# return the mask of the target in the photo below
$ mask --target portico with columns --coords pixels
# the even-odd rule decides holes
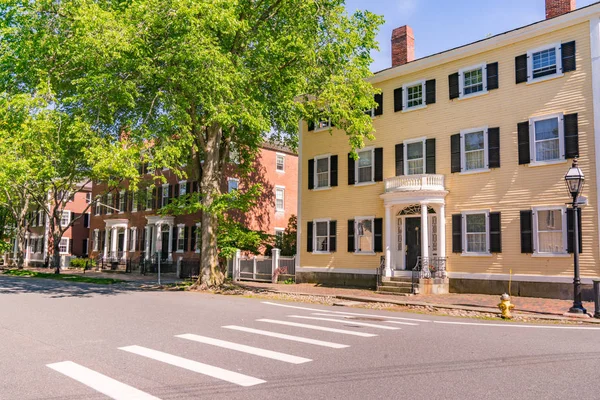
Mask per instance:
[[[128,231],[129,221],[126,219],[111,219],[105,221],[106,225],[103,253],[103,260],[122,261],[126,261],[128,249],[127,250],[128,242]]]
[[[173,247],[173,242],[175,222],[175,217],[171,216],[146,216],[147,222],[145,236],[146,239],[144,245],[146,261],[158,252],[159,246],[162,254],[166,254],[166,261],[172,261]],[[167,243],[164,243],[163,239],[168,232],[168,238]]]

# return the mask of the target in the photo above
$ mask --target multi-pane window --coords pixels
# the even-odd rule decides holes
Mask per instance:
[[[548,161],[561,159],[561,135],[559,117],[552,117],[552,118],[536,120],[533,123],[533,131],[534,153],[535,161]]]
[[[147,189],[146,194],[146,208],[147,210],[151,210],[153,207],[153,193],[151,189]]]
[[[477,131],[463,134],[464,140],[464,170],[474,170],[483,169],[486,167],[485,162],[485,131]]]
[[[71,216],[71,212],[67,210],[63,210],[61,216],[60,225],[61,227],[65,227],[69,225]]]
[[[555,46],[541,51],[535,52],[531,54],[532,68],[532,75],[533,79],[555,74],[557,73],[557,52]]]
[[[423,83],[418,83],[418,84],[406,87],[406,109],[423,105]]]
[[[469,213],[464,215],[465,227],[465,253],[487,253],[488,249],[487,240],[488,236],[487,221],[487,213]]]
[[[67,238],[61,238],[60,242],[59,243],[59,253],[62,254],[68,254],[69,248],[69,239]]]
[[[107,201],[106,214],[108,215],[112,214],[113,209],[111,208],[114,206],[113,203],[113,197],[112,193],[108,193],[110,194],[107,194]]]
[[[284,229],[280,228],[275,228],[275,247],[280,248],[282,247],[283,243],[284,233]]]
[[[284,204],[285,189],[280,187],[277,187],[275,191],[276,197],[276,211],[284,211],[285,203]]]
[[[356,252],[374,252],[374,238],[373,223],[373,219],[369,218],[367,219],[356,219],[355,224],[355,233],[356,247],[355,245]]]
[[[93,250],[94,252],[98,252],[99,250],[99,230],[97,229],[94,230],[93,241]]]
[[[122,214],[125,210],[126,202],[125,192],[120,192],[119,199],[119,210]]]
[[[468,95],[484,91],[484,68],[485,67],[481,66],[476,68],[467,70],[462,73],[462,79],[463,89],[462,91],[463,95]]]
[[[169,185],[167,184],[162,186],[162,207],[164,207],[168,205],[169,203]]]
[[[407,175],[422,174],[424,173],[424,141],[417,141],[419,142],[409,143],[406,146],[407,171]]]
[[[131,192],[132,198],[132,207],[131,211],[133,212],[137,212],[138,208],[138,196],[139,196],[138,192],[134,191],[135,192]]]
[[[329,168],[330,160],[328,156],[323,158],[315,158],[316,165],[316,169],[315,174],[316,172],[315,187],[318,188],[327,187],[330,185],[329,178]]]
[[[94,213],[96,216],[100,215],[101,209],[100,200],[96,200],[95,202],[94,209]]]
[[[535,228],[537,233],[536,238],[537,242],[536,251],[538,253],[565,253],[565,235],[563,231],[564,225],[562,208],[556,208],[554,209],[537,209],[535,214],[536,218]]]
[[[185,181],[180,181],[179,184],[179,192],[178,194],[181,198],[181,196],[185,196],[187,194],[186,192],[187,182]]]
[[[315,130],[327,129],[328,128],[331,126],[331,122],[330,119],[324,119],[317,121],[317,122],[315,126]]]
[[[179,252],[183,252],[184,250],[185,236],[185,226],[181,225],[177,227],[177,249],[175,249]]]
[[[238,190],[239,186],[239,180],[235,178],[229,178],[228,181],[228,193]]]
[[[135,227],[131,227],[133,228],[130,228],[128,242],[128,248],[130,252],[134,252],[135,251],[136,239],[136,235],[137,231]]]
[[[285,156],[282,154],[277,154],[276,157],[276,170],[282,172],[284,171],[285,165]]]
[[[364,150],[357,153],[359,158],[357,164],[357,183],[368,182],[373,182],[373,150]]]
[[[86,203],[89,204],[91,203],[92,199],[92,193],[90,192],[86,192]]]
[[[318,221],[314,223],[315,236],[315,241],[314,252],[329,252],[329,221]]]

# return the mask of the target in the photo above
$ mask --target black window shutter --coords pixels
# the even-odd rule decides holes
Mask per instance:
[[[353,185],[356,183],[355,176],[355,161],[350,152],[348,155],[348,185]]]
[[[173,198],[177,198],[179,197],[180,187],[179,183],[177,183],[176,185],[175,183],[174,189]]]
[[[374,99],[377,104],[377,106],[374,111],[374,115],[377,116],[382,115],[383,113],[383,93],[378,93],[380,94],[375,94]]]
[[[489,168],[500,168],[500,128],[488,128],[488,160]]]
[[[499,85],[498,64],[498,62],[493,63],[487,64],[486,68],[487,78],[487,90],[491,90],[498,89]]]
[[[197,227],[196,225],[192,225],[191,227],[190,234],[191,238],[190,245],[190,251],[195,251],[196,241],[196,233]]]
[[[348,235],[347,233],[348,240],[348,244],[347,249],[348,247],[348,252],[355,252],[354,228],[355,222],[354,220],[353,220],[348,220]]]
[[[310,159],[309,161],[308,159],[308,188],[309,190],[314,189],[314,159]]]
[[[310,121],[307,123],[308,127],[308,131],[314,131],[315,127],[315,123],[312,121]]]
[[[530,141],[529,126],[529,122],[522,122],[518,124],[518,157],[519,165],[529,164],[531,160],[530,151]]]
[[[374,251],[377,252],[383,252],[383,219],[381,218],[375,218],[374,221]]]
[[[577,113],[571,114],[564,115],[564,129],[565,151],[565,158],[574,158],[579,157],[578,127],[578,114]]]
[[[455,253],[462,253],[463,249],[462,242],[462,214],[452,214],[452,251]]]
[[[431,80],[427,80],[425,84],[425,104],[429,105],[430,104],[435,104],[436,102],[436,81],[437,80],[433,79]]]
[[[198,192],[198,183],[199,182],[195,181],[192,183],[192,187],[191,191],[194,193]]]
[[[84,226],[85,228],[89,228],[90,214],[86,213],[83,217]]]
[[[489,214],[490,244],[490,253],[502,253],[501,230],[501,212],[492,212]]]
[[[379,182],[383,181],[383,148],[376,148],[374,149],[375,161],[374,180],[375,182]]]
[[[567,72],[576,70],[576,44],[574,40],[570,42],[564,43],[561,45],[562,61],[562,71]]]
[[[533,225],[532,210],[524,210],[520,212],[520,224],[521,246],[521,253],[526,253],[530,254],[534,252],[533,245]]]
[[[185,226],[184,229],[184,245],[183,249],[184,251],[188,251],[189,232],[189,227]]]
[[[188,182],[186,182],[186,194],[189,194],[191,190],[191,184],[188,180]]]
[[[329,251],[332,252],[336,252],[337,248],[337,221],[330,221],[329,224]]]
[[[119,211],[121,211],[120,204],[120,196],[121,196],[120,192],[115,192],[114,196],[113,197],[113,204],[110,205],[113,207],[119,209]],[[111,212],[114,212],[116,210],[111,210]]]
[[[527,82],[528,77],[527,64],[527,54],[526,54],[515,57],[515,68],[516,84]]]
[[[174,185],[172,184],[168,186],[169,193],[168,191],[168,197],[167,204],[169,204],[171,203],[171,199],[174,198],[174,192],[175,194]]]
[[[574,242],[574,210],[571,208],[567,208],[567,250],[569,254],[574,252],[573,240]],[[582,236],[581,213],[581,208],[578,208],[578,231],[579,253],[583,252],[582,251]]]
[[[172,252],[174,252],[177,250],[178,240],[178,232],[180,228],[175,226],[174,226],[170,228],[173,231],[171,241],[172,239],[171,248]],[[167,250],[168,252],[168,248],[166,249],[165,250],[163,246],[163,251]]]
[[[458,72],[453,74],[449,75],[449,96],[450,100],[454,99],[459,97],[460,93],[459,92],[459,76]]]
[[[156,191],[156,209],[160,209],[162,206],[162,197],[163,187],[161,186],[159,186]]]
[[[461,172],[461,153],[460,132],[459,134],[455,134],[451,136],[451,173]]]
[[[307,240],[307,252],[313,252],[313,222],[308,220],[307,225],[307,236],[306,234]]]
[[[401,86],[400,88],[394,89],[394,112],[397,112],[402,111],[403,107],[403,89]]]
[[[330,157],[330,187],[334,187],[338,186],[338,157],[337,155],[333,155],[331,156]]]
[[[426,139],[426,174],[436,174],[436,144],[435,139]]]
[[[404,175],[404,150],[403,152],[404,147],[403,143],[400,143],[395,145],[395,172],[396,176],[400,176]]]

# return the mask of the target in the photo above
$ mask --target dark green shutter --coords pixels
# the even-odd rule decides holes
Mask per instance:
[[[572,114],[564,115],[564,130],[565,152],[565,158],[575,158],[579,157],[578,125],[578,113]]]
[[[375,218],[374,221],[374,251],[377,252],[383,252],[383,219],[381,218]]]
[[[377,106],[374,111],[374,115],[377,116],[382,115],[383,113],[383,93],[378,93],[380,94],[375,94],[375,95],[374,99],[377,104]]]
[[[374,180],[375,182],[379,182],[383,181],[383,148],[375,148],[374,151],[374,168],[375,166],[374,173]]]
[[[533,245],[533,225],[532,210],[524,210],[520,212],[520,225],[521,247],[521,253],[525,253],[530,254],[534,252]]]
[[[355,252],[354,228],[355,222],[354,220],[353,220],[348,220],[348,230],[347,234],[348,242],[348,247],[347,245],[348,252]]]
[[[463,253],[462,232],[462,214],[452,214],[452,249],[453,253]]]
[[[308,127],[308,131],[314,131],[315,125],[313,121],[310,121],[307,123]]]
[[[562,71],[567,72],[576,70],[576,44],[575,40],[570,42],[564,43],[561,45],[562,63]]]
[[[435,104],[436,102],[436,81],[437,80],[433,79],[431,80],[427,80],[425,84],[425,104],[429,105],[430,104]]]
[[[307,252],[311,253],[312,251],[313,253],[313,222],[308,220],[307,225],[307,236],[306,234],[307,240]]]
[[[337,221],[330,221],[329,224],[329,251],[332,252],[336,252],[337,248]]]
[[[184,245],[183,249],[185,251],[183,252],[188,251],[189,231],[190,228],[187,226],[186,226],[184,228]]]
[[[352,153],[348,153],[348,185],[353,185],[356,183],[355,176],[355,161],[351,154]]]
[[[488,162],[489,168],[500,168],[500,128],[488,128]]]
[[[191,238],[190,247],[190,251],[195,251],[196,243],[196,233],[197,227],[196,225],[192,225],[191,228],[191,233],[190,231]]]
[[[404,147],[403,143],[400,143],[395,145],[395,172],[396,176],[400,176],[404,175]]]
[[[574,210],[571,208],[567,208],[567,249],[568,253],[574,253]],[[577,221],[578,227],[578,231],[579,253],[583,252],[582,251],[582,239],[581,208],[578,208],[578,217]]]
[[[528,58],[527,54],[526,54],[515,57],[515,68],[516,84],[521,84],[519,83],[527,82],[528,78],[527,63]]]
[[[501,212],[491,212],[489,215],[490,242],[490,253],[502,253],[501,228]]]
[[[519,165],[529,164],[531,160],[530,151],[530,143],[529,122],[522,122],[518,124],[518,157]]]
[[[487,78],[487,90],[491,90],[498,89],[499,85],[498,66],[498,62],[493,63],[487,64],[486,68]]]
[[[427,139],[426,142],[426,174],[436,174],[436,144],[435,139]]]
[[[180,187],[179,183],[177,183],[176,185],[175,183],[174,189],[173,198],[176,198],[175,199],[179,197]]]
[[[334,187],[338,186],[338,157],[337,155],[333,155],[331,156],[330,157],[330,187]]]
[[[451,173],[461,172],[461,147],[460,132],[459,134],[455,134],[451,136]]]
[[[401,87],[394,90],[394,112],[397,112],[402,111],[403,107],[403,88]]]
[[[314,174],[315,164],[314,159],[310,159],[309,161],[308,159],[308,189],[310,190],[314,189]]]
[[[459,87],[459,76],[458,72],[453,74],[449,75],[449,96],[450,100],[458,98],[460,96]]]

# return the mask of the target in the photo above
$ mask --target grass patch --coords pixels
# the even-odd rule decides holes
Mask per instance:
[[[27,270],[11,269],[4,272],[7,275],[21,277],[28,277],[46,279],[65,281],[107,285],[108,284],[115,284],[124,282],[123,280],[108,278],[99,278],[87,276],[64,274],[45,273]]]

